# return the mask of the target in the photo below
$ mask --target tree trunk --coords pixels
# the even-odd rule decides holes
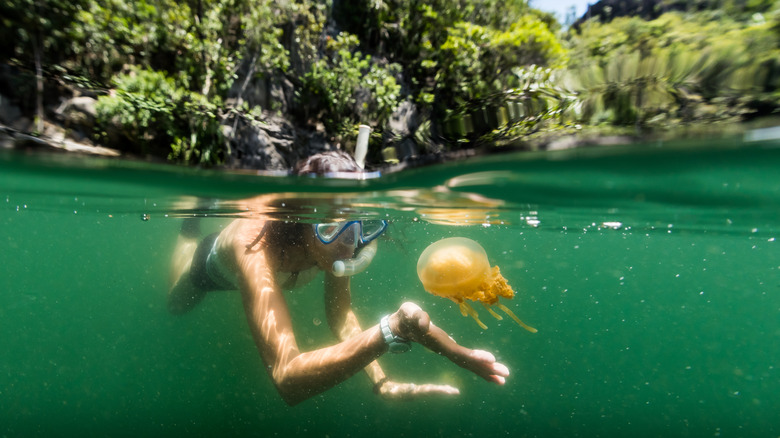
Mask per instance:
[[[36,130],[39,136],[43,133],[44,127],[44,99],[43,97],[44,89],[42,63],[42,38],[38,34],[38,38],[34,38],[33,43],[34,57],[36,76]]]

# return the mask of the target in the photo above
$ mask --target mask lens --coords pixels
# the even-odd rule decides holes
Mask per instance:
[[[387,227],[387,222],[383,220],[369,220],[367,221],[362,221],[362,233],[361,238],[363,243],[367,243],[375,239],[384,232]]]
[[[348,244],[354,244],[358,242],[365,244],[370,242],[375,239],[385,231],[387,227],[387,222],[383,220],[370,220],[368,221],[355,221],[315,224],[314,229],[316,235],[321,242],[328,244],[343,238],[343,243]]]
[[[320,240],[324,243],[330,243],[334,241],[339,235],[343,228],[348,223],[343,222],[341,223],[337,223],[315,224],[315,232]]]

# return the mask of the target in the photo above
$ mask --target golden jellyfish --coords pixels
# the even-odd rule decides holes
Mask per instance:
[[[417,273],[426,291],[435,295],[447,298],[458,304],[463,316],[471,316],[483,330],[488,328],[481,321],[477,313],[466,300],[480,301],[490,314],[498,320],[504,319],[491,308],[495,306],[508,315],[521,326],[532,333],[537,333],[536,329],[525,324],[509,309],[499,302],[499,297],[510,299],[514,297],[514,292],[500,272],[499,267],[491,267],[484,249],[476,241],[461,237],[441,239],[427,247],[420,256],[417,266]]]

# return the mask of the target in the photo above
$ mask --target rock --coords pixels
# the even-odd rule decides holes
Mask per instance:
[[[291,125],[285,119],[269,117],[262,122],[248,120],[244,118],[233,119],[230,125],[223,129],[229,142],[230,148],[230,155],[226,161],[229,166],[241,168],[269,170],[281,170],[289,168],[293,155],[292,151],[295,138],[295,133]]]
[[[96,108],[97,100],[91,97],[83,96],[78,96],[63,101],[55,111],[57,117],[66,127],[80,130],[86,132],[90,131],[94,125],[97,114]]]
[[[0,149],[13,149],[15,146],[15,140],[12,135],[14,133],[0,124]]]
[[[562,138],[556,139],[552,141],[546,145],[545,149],[550,151],[565,150],[574,148],[578,147],[582,145],[582,141],[574,136],[570,136]]]
[[[408,160],[417,156],[419,151],[418,150],[417,143],[411,138],[406,137],[400,142],[395,144],[395,154],[396,158],[400,161]]]
[[[251,121],[244,118],[232,119],[222,127],[222,131],[230,146],[230,154],[225,163],[228,167],[247,169],[273,171],[285,171],[292,168],[300,160],[316,153],[337,149],[330,142],[324,133],[312,129],[302,128],[296,129],[290,121],[284,118],[264,112],[264,117],[262,121]]]
[[[294,90],[294,85],[286,78],[278,74],[270,84],[270,103],[269,108],[283,113],[288,113],[293,108]]]
[[[269,76],[263,75],[256,75],[248,59],[240,66],[237,77],[228,93],[226,104],[238,107],[245,105],[250,108],[259,107],[264,110],[288,113],[293,107],[295,95],[294,85],[282,74],[276,73]]]
[[[399,105],[391,116],[388,122],[388,131],[394,132],[401,136],[406,137],[412,135],[419,126],[420,122],[416,106],[408,100],[403,102]]]
[[[78,142],[66,138],[65,132],[57,125],[46,122],[44,125],[44,131],[41,136],[33,136],[16,130],[12,128],[0,125],[0,149],[17,149],[36,150],[43,149],[51,151],[59,151],[95,155],[114,157],[120,156],[119,151],[86,142]]]
[[[9,125],[21,117],[21,110],[17,106],[12,104],[10,100],[6,97],[0,94],[0,123],[8,124]]]
[[[312,155],[319,153],[339,149],[331,143],[324,132],[313,130],[300,130],[298,132],[295,150],[295,155],[293,164]]]
[[[636,139],[628,136],[608,136],[585,138],[574,136],[567,136],[553,140],[542,146],[542,150],[555,151],[573,149],[591,146],[611,146],[631,144],[631,143],[636,141]]]
[[[409,101],[404,101],[399,105],[391,116],[386,126],[383,138],[383,149],[389,147],[395,147],[397,159],[403,161],[415,156],[418,154],[418,148],[416,143],[413,138],[414,134],[420,126],[420,118],[419,113],[415,105]]]
[[[34,128],[34,124],[32,120],[26,117],[20,117],[10,122],[9,126],[14,129],[21,132],[31,132]]]

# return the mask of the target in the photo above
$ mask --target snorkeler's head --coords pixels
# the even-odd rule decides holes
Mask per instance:
[[[333,271],[335,276],[348,276],[360,272],[368,266],[376,253],[376,245],[368,245],[386,230],[387,222],[383,220],[373,221],[352,220],[312,224],[317,244],[311,247],[321,253],[323,257],[333,260]],[[312,175],[333,177],[362,179],[367,175],[352,156],[342,151],[326,151],[307,158],[296,165],[294,173],[298,175]]]
[[[342,151],[325,151],[311,156],[299,162],[295,167],[294,173],[298,175],[308,175],[312,174],[322,176],[327,174],[350,173],[361,173],[362,170],[352,156]]]

